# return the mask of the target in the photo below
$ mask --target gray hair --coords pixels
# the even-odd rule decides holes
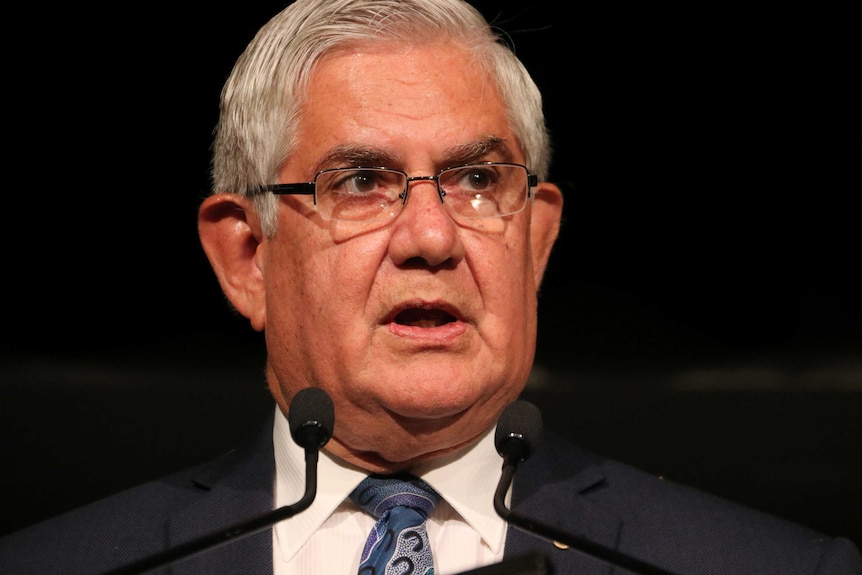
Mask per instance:
[[[449,41],[464,45],[497,82],[513,129],[528,167],[542,179],[546,177],[550,161],[550,144],[543,113],[541,94],[528,72],[507,44],[476,8],[461,0],[296,0],[262,27],[238,59],[221,93],[220,113],[214,141],[212,168],[213,193],[233,192],[252,197],[267,237],[275,233],[276,195],[259,193],[260,186],[275,183],[280,168],[296,145],[296,136],[307,85],[314,66],[325,54],[349,44],[391,41],[415,43]]]

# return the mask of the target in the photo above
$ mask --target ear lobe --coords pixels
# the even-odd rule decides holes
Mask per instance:
[[[263,279],[263,271],[265,246],[259,220],[250,200],[237,194],[219,193],[207,197],[200,206],[198,213],[198,230],[201,244],[225,295],[236,310],[249,320],[253,329],[261,332],[265,326],[265,287]]]
[[[536,289],[540,286],[550,255],[552,248],[558,237],[562,215],[563,197],[562,192],[558,186],[549,182],[540,182],[536,189],[532,207],[531,220],[531,245],[533,261],[534,276]]]

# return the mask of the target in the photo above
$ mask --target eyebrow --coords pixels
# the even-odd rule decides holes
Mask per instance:
[[[394,152],[385,149],[370,147],[356,143],[340,144],[331,148],[318,164],[317,170],[339,167],[350,167],[354,166],[371,167],[386,167],[393,164],[397,156]]]
[[[399,155],[391,149],[374,147],[356,143],[346,143],[331,148],[317,165],[316,171],[336,167],[394,167],[400,164]],[[460,144],[444,150],[439,163],[439,169],[482,161],[513,161],[514,153],[503,138],[489,135],[468,143]]]
[[[513,161],[515,155],[503,138],[490,135],[469,143],[456,146],[447,150],[444,156],[447,161],[447,165],[443,167],[465,164],[481,161],[487,161],[491,156],[495,156],[493,159],[497,161]]]

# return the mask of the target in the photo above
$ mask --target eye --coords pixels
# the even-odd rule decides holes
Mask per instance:
[[[499,176],[497,172],[493,167],[483,166],[469,166],[467,167],[454,170],[449,179],[451,183],[447,185],[457,188],[463,193],[476,192],[484,192],[493,191],[499,180]]]
[[[496,174],[492,174],[490,170],[485,169],[481,170],[472,170],[467,177],[469,181],[469,185],[477,189],[484,189],[495,184],[497,180]]]
[[[330,192],[345,195],[353,195],[357,194],[364,195],[373,193],[382,189],[386,189],[390,186],[386,183],[386,173],[374,170],[359,170],[349,169],[337,171],[337,176],[333,178],[328,187]]]

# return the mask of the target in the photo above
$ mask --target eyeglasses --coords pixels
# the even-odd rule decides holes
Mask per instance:
[[[378,167],[354,167],[329,169],[318,172],[312,182],[267,185],[260,190],[280,194],[313,195],[316,208],[324,219],[358,222],[384,221],[395,217],[407,202],[411,181],[435,181],[440,202],[455,216],[469,219],[484,218],[498,218],[518,213],[524,209],[533,187],[537,186],[539,179],[522,164],[496,162],[484,162],[442,169],[434,176],[411,176],[400,170]]]

